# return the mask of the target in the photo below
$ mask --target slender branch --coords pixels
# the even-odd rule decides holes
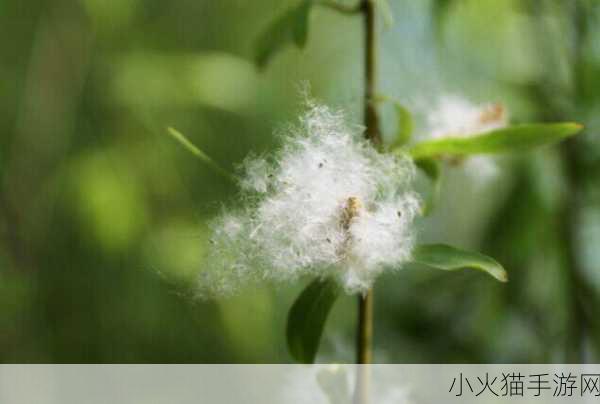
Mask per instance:
[[[357,363],[360,365],[357,370],[356,386],[354,400],[354,404],[369,404],[370,378],[370,372],[369,365],[372,360],[372,344],[373,322],[373,287],[364,295],[359,296],[358,314],[357,345]]]
[[[373,320],[373,290],[372,288],[364,295],[359,296],[358,332],[357,339],[357,363],[362,364],[367,364],[372,362],[372,336],[373,332],[372,328]]]
[[[364,19],[364,44],[365,48],[364,59],[365,77],[364,100],[364,122],[366,129],[365,136],[373,142],[377,146],[381,146],[381,137],[379,124],[379,120],[376,107],[377,81],[376,68],[377,70],[377,62],[375,8],[374,0],[361,0],[361,9]]]
[[[180,132],[173,128],[170,127],[166,129],[170,135],[175,139],[184,147],[208,166],[215,172],[220,175],[229,180],[235,183],[236,181],[235,177],[230,173],[219,165],[209,156],[192,143],[187,137]]]
[[[375,145],[379,146],[381,142],[381,138],[379,130],[379,121],[375,104],[376,84],[376,41],[375,6],[373,0],[361,0],[361,9],[364,18],[365,74],[364,111],[365,136],[372,141]],[[357,363],[362,364],[371,362],[372,357],[372,350],[371,346],[372,334],[372,311],[373,291],[369,290],[364,296],[359,296],[359,306],[357,340]]]
[[[375,99],[377,83],[376,78],[376,71],[377,67],[375,5],[373,0],[361,0],[360,6],[364,21],[364,75],[365,80],[364,99],[364,114],[365,136],[377,147],[381,146],[381,137]],[[373,287],[366,294],[359,296],[357,334],[356,338],[357,350],[357,363],[364,365],[372,362],[373,310]],[[355,404],[368,404],[370,375],[368,367],[362,366],[358,370],[355,397]]]

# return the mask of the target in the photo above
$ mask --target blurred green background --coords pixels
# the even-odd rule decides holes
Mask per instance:
[[[352,122],[361,123],[362,67],[362,20],[319,7],[313,9],[307,49],[284,48],[262,72],[253,65],[255,39],[271,21],[296,3],[291,0],[79,0],[0,0],[0,362],[289,362],[284,336],[286,312],[303,284],[256,287],[232,298],[208,302],[194,299],[194,282],[208,247],[207,222],[226,204],[235,203],[236,191],[167,136],[164,128],[174,125],[223,166],[233,171],[248,152],[262,153],[277,147],[275,132],[301,112],[303,83],[309,83],[313,97],[348,111]],[[375,354],[376,362],[575,362],[600,360],[600,145],[600,3],[594,0],[389,0],[396,21],[390,28],[380,24],[380,92],[399,99],[414,111],[418,130],[423,130],[427,113],[443,94],[460,94],[478,102],[504,102],[514,122],[576,120],[586,124],[585,132],[574,141],[526,155],[501,158],[501,176],[479,182],[462,167],[446,171],[438,212],[419,222],[420,239],[479,249],[505,264],[512,279],[506,286],[476,272],[444,273],[416,267],[383,276],[376,285]],[[346,297],[337,302],[326,328],[319,361],[353,362],[356,298]],[[383,107],[383,123],[388,135],[394,130],[394,115]]]

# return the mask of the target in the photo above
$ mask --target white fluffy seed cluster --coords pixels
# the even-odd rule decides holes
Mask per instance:
[[[335,276],[348,293],[363,293],[371,286],[375,278],[386,268],[397,269],[410,258],[413,241],[412,221],[420,210],[419,199],[410,188],[415,169],[410,159],[377,152],[361,135],[360,130],[352,130],[345,124],[343,114],[321,105],[311,104],[298,125],[283,132],[283,147],[271,158],[254,157],[246,159],[240,183],[245,207],[238,212],[224,212],[212,225],[211,252],[200,278],[201,295],[229,294],[247,282],[288,281],[307,274],[320,277]]]
[[[428,113],[427,118],[429,129],[429,136],[432,138],[442,138],[451,136],[456,137],[467,137],[484,132],[504,127],[507,123],[507,118],[505,109],[502,104],[492,103],[480,105],[476,105],[461,97],[454,95],[448,95],[441,97],[436,107]]]
[[[428,133],[428,138],[435,139],[450,137],[469,137],[506,126],[508,122],[507,112],[501,103],[489,103],[481,105],[476,105],[457,95],[447,95],[440,98],[436,107],[427,113]],[[488,156],[473,156],[465,161],[466,170],[478,183],[483,183],[497,175],[498,171],[495,161]]]

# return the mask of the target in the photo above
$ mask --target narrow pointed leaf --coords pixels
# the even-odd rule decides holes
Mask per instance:
[[[441,170],[439,162],[432,158],[422,158],[414,161],[416,166],[430,179],[432,187],[431,192],[425,203],[425,206],[423,210],[423,215],[429,215],[435,206],[440,193],[441,183]]]
[[[383,18],[384,22],[386,28],[390,28],[394,23],[394,16],[390,5],[388,1],[389,0],[376,0],[375,3],[379,10],[379,11]]]
[[[387,148],[392,151],[398,150],[410,141],[414,126],[414,121],[411,113],[404,105],[394,98],[381,94],[375,97],[375,102],[385,103],[389,103],[393,105],[397,121],[397,131],[391,143]]]
[[[303,0],[297,8],[294,14],[292,24],[293,22],[293,40],[297,47],[301,48],[305,47],[308,39],[309,15],[312,4],[312,0]]]
[[[415,165],[425,173],[429,177],[431,181],[438,181],[440,177],[441,173],[439,163],[435,159],[431,158],[421,158],[423,159],[418,159],[414,161]]]
[[[260,36],[256,42],[255,51],[255,63],[260,68],[264,68],[275,53],[285,46],[285,45],[289,40],[289,28],[287,25],[287,18],[280,18],[272,23]]]
[[[450,246],[442,244],[418,245],[413,252],[413,261],[419,263],[438,269],[445,270],[474,269],[484,271],[498,280],[505,283],[508,279],[506,271],[497,261],[490,257],[477,252],[466,251]]]
[[[395,101],[393,101],[394,106],[396,113],[398,121],[398,131],[395,137],[393,142],[390,146],[391,149],[395,149],[400,147],[404,145],[409,142],[413,131],[414,125],[414,121],[412,115],[408,109],[407,109],[401,104]]]
[[[261,34],[257,40],[255,48],[255,63],[260,68],[264,68],[276,53],[292,42],[301,48],[306,45],[308,34],[308,25],[310,9],[313,3],[312,0],[304,0],[283,14],[273,21],[265,31]]]
[[[415,145],[409,151],[413,158],[433,157],[443,155],[455,155],[488,154],[525,151],[536,147],[554,143],[576,134],[581,131],[582,125],[575,123],[569,122],[565,123],[535,124],[517,125],[495,130],[472,136],[466,137],[456,136],[422,142]]]
[[[301,363],[313,363],[316,355],[325,323],[328,315],[332,307],[340,292],[340,288],[336,281],[332,279],[321,280],[317,279],[309,284],[299,296],[292,306],[288,314],[287,327],[287,341],[289,350],[294,359]]]
[[[167,128],[167,132],[176,140],[187,150],[203,162],[214,171],[218,174],[229,180],[234,183],[238,182],[237,181],[234,175],[224,169],[218,164],[209,156],[190,141],[187,137],[177,130],[172,127]]]

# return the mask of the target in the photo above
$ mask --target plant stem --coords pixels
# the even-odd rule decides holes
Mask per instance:
[[[235,177],[230,173],[219,165],[210,157],[204,152],[195,145],[185,136],[180,132],[173,128],[167,128],[167,132],[185,148],[190,152],[196,157],[202,161],[216,173],[220,175],[233,183],[237,182],[236,181]]]
[[[365,56],[364,63],[365,75],[364,112],[365,136],[377,146],[381,144],[381,138],[379,128],[379,122],[376,108],[374,98],[376,91],[376,37],[375,14],[375,3],[371,0],[361,0],[361,9],[364,19],[364,36]],[[358,324],[357,337],[357,363],[362,364],[370,363],[372,358],[372,330],[373,290],[371,289],[364,295],[359,296]]]
[[[377,63],[375,7],[374,0],[361,0],[360,7],[364,22],[364,78],[365,82],[364,97],[364,114],[365,136],[378,148],[381,144],[381,136],[379,126],[379,120],[374,99],[376,92],[376,73]],[[356,338],[357,350],[357,363],[363,365],[371,363],[372,357],[373,313],[373,287],[363,295],[359,296],[357,334]],[[358,370],[355,397],[355,403],[364,404],[368,403],[369,389],[369,369],[362,365]]]
[[[372,288],[364,295],[359,295],[358,325],[357,336],[357,364],[367,364],[372,362],[372,335],[373,331],[372,327],[373,321],[373,290]]]
[[[376,146],[380,146],[381,142],[381,137],[375,99],[377,83],[376,76],[377,62],[376,35],[375,10],[375,5],[374,0],[362,0],[361,5],[361,10],[364,20],[364,47],[365,45],[364,62],[365,85],[364,92],[364,112],[365,136],[373,142]]]
[[[354,404],[369,404],[370,378],[370,372],[369,365],[372,359],[373,301],[373,287],[364,295],[359,295],[358,318],[357,341],[357,363],[358,363],[355,394],[354,399]]]

